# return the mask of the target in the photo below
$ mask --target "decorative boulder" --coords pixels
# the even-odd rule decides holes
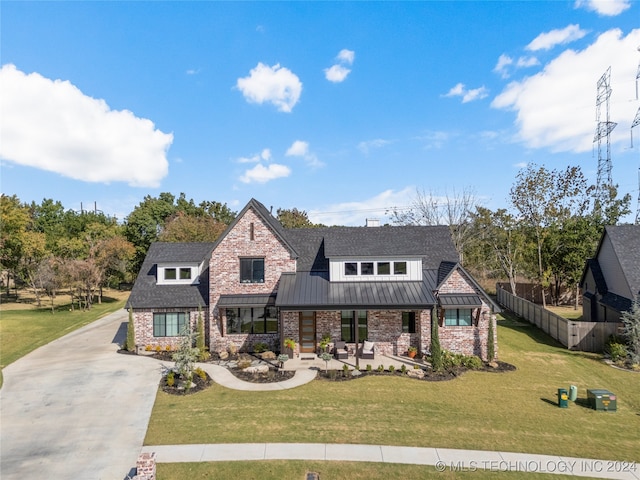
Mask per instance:
[[[219,351],[219,356],[220,360],[227,360],[229,358],[229,354],[225,351],[221,351],[220,353]]]
[[[267,351],[261,354],[261,358],[264,360],[275,360],[276,358],[276,356],[274,352],[270,351]]]
[[[421,369],[411,369],[406,372],[409,377],[422,379],[425,375],[425,372]]]
[[[268,365],[259,365],[257,366],[252,366],[245,369],[244,370],[245,372],[250,373],[256,374],[259,373],[268,373],[269,369]]]

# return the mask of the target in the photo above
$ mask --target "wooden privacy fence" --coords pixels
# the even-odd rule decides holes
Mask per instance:
[[[568,349],[581,351],[596,352],[602,351],[610,335],[621,333],[622,323],[592,322],[569,320],[524,299],[515,296],[503,289],[498,285],[496,290],[498,303],[533,324],[558,341]]]

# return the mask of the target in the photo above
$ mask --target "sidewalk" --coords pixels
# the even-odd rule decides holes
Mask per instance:
[[[274,391],[294,388],[310,382],[317,376],[317,370],[297,370],[293,378],[279,382],[267,383],[255,383],[243,381],[235,376],[226,368],[221,366],[208,363],[197,363],[196,366],[207,372],[214,382],[226,388],[245,391]]]
[[[341,444],[288,444],[257,443],[253,444],[206,444],[143,446],[141,453],[155,452],[159,463],[271,460],[353,461],[409,464],[433,466],[440,472],[457,472],[483,470],[506,472],[561,474],[586,477],[627,480],[640,480],[640,464],[613,461],[521,453],[393,446]]]

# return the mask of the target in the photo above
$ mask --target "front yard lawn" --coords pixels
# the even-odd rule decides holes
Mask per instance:
[[[274,392],[245,392],[230,390],[217,385],[194,395],[178,397],[158,392],[144,444],[230,443],[275,442],[378,444],[522,452],[639,462],[638,435],[640,428],[640,374],[613,369],[601,362],[599,355],[567,351],[535,327],[506,315],[498,321],[499,359],[517,366],[517,371],[508,373],[469,372],[452,381],[426,382],[406,378],[368,377],[347,382],[313,382],[297,389]],[[578,400],[586,399],[586,388],[605,388],[618,395],[618,412],[598,412],[571,402],[569,409],[561,409],[556,405],[558,388],[568,388],[571,384],[578,386]]]

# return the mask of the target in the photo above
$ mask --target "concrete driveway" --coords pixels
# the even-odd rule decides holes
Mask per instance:
[[[89,479],[118,480],[126,478],[132,472],[143,442],[161,373],[161,364],[148,358],[115,353],[126,332],[127,312],[123,310],[107,316],[34,351],[3,369],[4,384],[0,392],[0,477],[4,480],[44,479]]]

